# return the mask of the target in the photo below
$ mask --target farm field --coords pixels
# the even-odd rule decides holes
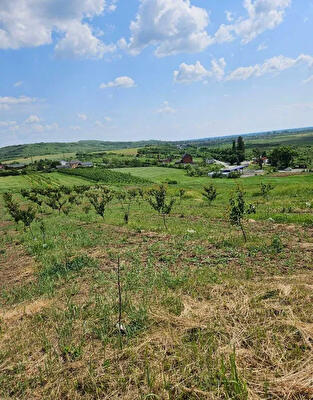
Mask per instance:
[[[22,189],[26,189],[34,187],[43,186],[59,186],[63,185],[68,186],[80,185],[89,184],[93,183],[85,178],[79,177],[74,176],[72,177],[56,172],[48,174],[38,173],[32,173],[32,174],[16,176],[0,177],[0,193],[8,191],[18,191]]]
[[[139,148],[129,148],[125,149],[120,149],[109,151],[107,151],[108,154],[113,153],[127,155],[137,155],[138,151]]]
[[[60,160],[64,159],[73,158],[76,156],[76,153],[70,153],[50,154],[37,156],[29,157],[23,157],[10,160],[2,162],[5,164],[18,163],[26,164],[29,164],[36,161],[43,160]]]
[[[137,197],[131,204],[128,225],[124,219],[125,208],[117,194],[109,203],[102,219],[93,208],[87,211],[88,196],[81,195],[66,213],[59,213],[43,204],[30,230],[15,224],[0,200],[0,399],[150,399],[294,399],[310,399],[313,391],[312,372],[313,364],[311,341],[313,334],[312,305],[313,269],[313,174],[279,177],[269,176],[240,179],[211,179],[207,177],[189,177],[184,170],[166,168],[148,167],[110,170],[81,170],[0,178],[0,192],[11,191],[15,200],[25,205],[31,203],[18,193],[21,188],[85,185],[92,186],[110,176],[109,187],[118,193],[136,187],[148,195],[148,189],[168,181],[167,196],[175,201],[165,227],[161,218],[144,197]],[[239,184],[243,189],[246,203],[255,205],[256,213],[245,217],[244,224],[249,239],[245,242],[239,228],[229,224],[229,199]],[[218,195],[211,204],[202,197],[203,188],[210,184],[215,186]],[[261,196],[260,182],[273,185],[267,196]],[[121,304],[118,299],[118,258],[120,258]],[[122,313],[123,335],[117,328],[120,304]]]

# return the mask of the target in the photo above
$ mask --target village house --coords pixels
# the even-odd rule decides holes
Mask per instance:
[[[180,162],[180,163],[185,164],[193,164],[193,159],[191,155],[186,153],[187,154],[184,154]]]
[[[7,164],[5,167],[5,169],[11,169],[15,170],[18,169],[22,169],[26,167],[26,165],[24,164]]]
[[[83,168],[90,168],[94,166],[95,165],[91,162],[82,162],[79,160],[74,160],[67,162],[69,161],[66,161],[62,160],[58,162],[61,164],[56,167],[58,169],[75,169],[80,167]]]
[[[157,161],[163,164],[168,164],[172,162],[172,158],[170,157],[169,157],[165,159],[160,159]]]

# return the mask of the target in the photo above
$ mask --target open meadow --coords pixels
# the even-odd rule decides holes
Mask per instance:
[[[11,191],[14,199],[25,207],[33,202],[19,194],[21,189],[76,187],[84,186],[84,190],[65,194],[70,207],[59,211],[46,205],[44,197],[30,228],[14,224],[1,199],[0,260],[0,399],[9,399],[284,399],[313,399],[313,367],[312,344],[313,340],[312,297],[313,277],[313,175],[251,177],[238,180],[188,176],[181,169],[151,168],[125,168],[113,171],[82,170],[0,177],[0,192]],[[246,215],[243,222],[248,237],[246,243],[239,228],[230,224],[230,199],[238,185],[242,188],[246,204],[255,205],[255,214]],[[176,200],[164,226],[162,218],[147,201],[149,189],[160,184],[167,184],[167,198]],[[88,204],[88,188],[105,183],[114,193],[101,218]],[[213,183],[218,196],[211,203],[202,196],[203,188]],[[132,188],[140,188],[141,194],[128,203],[120,194]],[[273,186],[269,193],[261,195],[261,183]],[[130,219],[125,225],[125,208]],[[73,193],[76,199],[69,203]]]

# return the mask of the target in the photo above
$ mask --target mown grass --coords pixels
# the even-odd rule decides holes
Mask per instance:
[[[74,207],[66,217],[44,209],[43,215],[46,233],[43,237],[38,221],[33,224],[33,235],[14,226],[5,210],[1,207],[0,262],[0,369],[0,399],[179,399],[311,399],[313,390],[312,377],[313,360],[312,355],[312,269],[313,235],[311,210],[306,203],[312,200],[312,175],[282,178],[265,177],[276,186],[266,199],[259,195],[260,177],[236,181],[186,177],[182,171],[160,168],[139,168],[131,172],[156,182],[177,179],[178,185],[169,185],[169,193],[177,199],[172,214],[168,219],[168,232],[164,229],[161,218],[141,199],[132,206],[128,227],[123,224],[123,211],[116,199],[108,208],[103,222],[93,211],[86,215],[80,206]],[[245,244],[238,230],[230,226],[227,215],[229,196],[238,183],[243,185],[248,202],[257,203],[257,214],[245,222],[249,241]],[[26,256],[35,265],[31,276],[26,283],[22,275],[12,278],[10,271],[17,268],[21,258],[14,248],[22,249]],[[117,257],[121,258],[122,306],[123,335],[117,328],[118,314]],[[211,206],[204,202],[201,193],[203,185],[211,182],[217,186],[218,196]],[[178,196],[179,187],[187,191],[181,202]],[[277,222],[278,215],[285,220]]]

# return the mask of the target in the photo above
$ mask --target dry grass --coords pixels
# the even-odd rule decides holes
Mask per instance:
[[[313,358],[312,354],[313,338],[312,299],[313,301],[312,249],[297,242],[290,240],[293,236],[293,229],[286,229],[284,234],[288,246],[280,256],[257,252],[250,256],[251,249],[231,250],[216,247],[204,241],[185,241],[181,247],[177,238],[152,232],[138,233],[106,226],[107,234],[113,239],[110,248],[98,246],[86,249],[85,253],[99,262],[99,268],[81,273],[64,282],[52,296],[45,296],[7,307],[1,315],[0,374],[3,399],[146,399],[150,398],[163,399],[313,399]],[[134,321],[129,310],[139,310],[146,306],[147,318],[136,333],[122,337],[122,348],[113,324],[116,319],[116,289],[114,281],[114,260],[112,254],[121,254],[124,261],[124,299],[129,303],[124,315],[124,324],[129,327]],[[14,278],[5,278],[8,285],[16,285],[25,280],[25,266],[35,265],[31,258],[19,252],[14,253],[9,245],[7,249],[7,259],[1,277],[5,277],[9,265],[15,265]],[[156,279],[161,279],[165,266],[173,278],[186,279],[182,284],[168,283],[151,284],[146,292],[142,285],[137,289],[131,286],[139,264],[142,271],[141,279],[149,281],[151,273],[147,266],[152,263]],[[231,382],[231,364],[229,359],[235,348],[239,379],[247,383],[247,390],[236,395],[225,383],[225,379]],[[108,334],[101,338],[94,330],[103,323],[106,307],[114,304]],[[260,235],[268,236],[268,225],[259,224]],[[253,277],[245,277],[248,268],[254,268]],[[286,262],[293,260],[292,271],[287,271]],[[208,272],[210,267],[216,276],[217,283]],[[167,260],[170,248],[174,258]]]

